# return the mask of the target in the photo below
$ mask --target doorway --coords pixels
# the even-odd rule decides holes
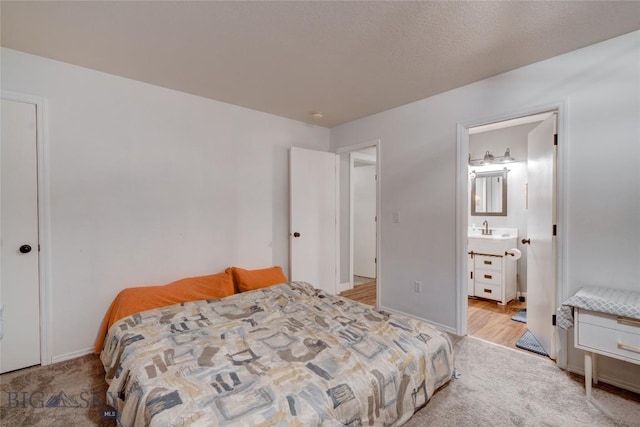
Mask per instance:
[[[290,250],[289,281],[306,281],[331,294],[358,290],[357,295],[343,295],[375,306],[379,305],[380,249],[380,232],[378,218],[380,210],[380,141],[378,140],[344,148],[332,153],[293,147],[289,150],[290,206]],[[350,178],[360,172],[352,172],[358,167],[370,167],[366,175],[373,176],[374,185],[369,184],[364,191],[368,203],[359,202],[351,188],[355,180]],[[356,253],[368,259],[368,269],[361,272],[366,283],[354,289],[354,257]],[[356,209],[352,206],[355,202],[359,212],[365,208],[369,220],[364,226],[368,240],[354,235],[355,227],[353,223]],[[366,247],[368,251],[352,249],[361,244]]]
[[[339,288],[341,295],[375,306],[379,303],[378,298],[379,273],[378,264],[378,185],[379,163],[377,141],[368,145],[361,145],[347,148],[338,154],[339,160],[339,236],[339,265],[340,269]]]
[[[556,248],[555,235],[557,228],[556,202],[557,194],[556,181],[557,111],[552,110],[468,127],[467,184],[464,191],[467,221],[465,259],[467,266],[467,282],[464,314],[467,318],[467,334],[501,345],[520,349],[556,359],[556,340],[553,322],[558,290],[556,274]]]

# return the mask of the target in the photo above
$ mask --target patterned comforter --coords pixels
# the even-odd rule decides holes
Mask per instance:
[[[400,425],[429,400],[434,391],[449,381],[453,370],[452,346],[448,336],[425,323],[403,316],[391,315],[360,303],[327,294],[306,283],[293,282],[213,300],[189,302],[138,313],[122,319],[110,328],[101,357],[109,384],[107,400],[118,412],[118,424],[126,426],[232,425],[237,426],[321,426]]]

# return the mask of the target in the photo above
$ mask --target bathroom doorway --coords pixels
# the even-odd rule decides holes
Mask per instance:
[[[556,189],[557,111],[543,112],[468,128],[468,176],[466,192],[468,229],[466,258],[467,270],[467,333],[497,344],[556,358],[556,345],[552,317],[557,300],[555,239],[556,225]]]

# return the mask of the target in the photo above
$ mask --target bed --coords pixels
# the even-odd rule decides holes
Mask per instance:
[[[446,334],[425,323],[408,317],[390,314],[360,303],[328,294],[304,282],[291,282],[217,299],[187,302],[137,313],[121,319],[109,328],[101,356],[109,386],[106,402],[118,410],[118,423],[125,426],[229,425],[234,426],[320,426],[401,425],[429,400],[435,391],[450,380],[454,368],[451,342]]]

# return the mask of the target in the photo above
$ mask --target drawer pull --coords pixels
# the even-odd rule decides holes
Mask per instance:
[[[492,265],[492,261],[486,260],[485,259],[484,264],[488,265]]]
[[[486,279],[492,279],[492,275],[485,274],[484,277]]]
[[[624,317],[618,316],[617,318],[617,322],[623,324],[633,326],[640,326],[640,319],[635,319]]]
[[[618,342],[617,347],[624,350],[631,351],[636,353],[640,353],[640,346],[636,346],[627,344],[620,342]]]
[[[487,288],[484,288],[484,292],[487,293],[492,293],[492,290]]]

